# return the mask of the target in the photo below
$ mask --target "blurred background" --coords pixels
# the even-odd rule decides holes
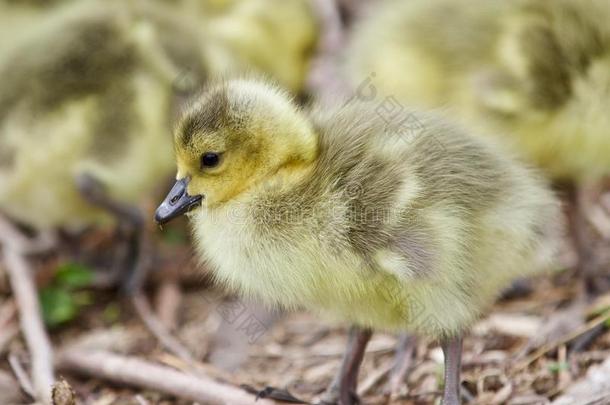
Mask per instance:
[[[610,1],[388,0],[0,0],[0,404],[216,404],[262,403],[314,403],[327,386],[340,363],[348,325],[337,325],[307,313],[283,314],[225,294],[214,285],[207,269],[193,258],[189,231],[183,218],[159,229],[151,218],[175,176],[172,131],[177,115],[208,83],[244,75],[278,83],[306,109],[313,103],[338,103],[358,96],[380,114],[395,114],[412,107],[437,110],[477,133],[493,135],[528,163],[544,172],[562,199],[568,227],[557,268],[533,280],[519,280],[473,329],[465,341],[462,393],[464,404],[561,404],[610,403],[610,308],[609,279],[610,249]],[[443,358],[437,343],[379,332],[373,337],[362,367],[359,392],[365,404],[432,404],[441,401]]]

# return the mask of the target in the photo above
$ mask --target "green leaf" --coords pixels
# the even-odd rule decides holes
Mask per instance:
[[[42,307],[43,317],[47,325],[53,327],[74,319],[78,312],[78,307],[70,293],[63,289],[52,287],[48,287],[41,290],[40,295],[40,302]]]
[[[548,364],[548,370],[554,373],[556,373],[560,371],[566,370],[570,367],[569,366],[567,362],[552,362]]]
[[[84,265],[76,263],[65,263],[58,268],[55,279],[58,285],[70,288],[78,288],[87,286],[92,283],[94,275],[93,271]]]

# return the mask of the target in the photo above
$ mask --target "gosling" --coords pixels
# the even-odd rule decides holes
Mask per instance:
[[[499,1],[410,0],[382,2],[372,15],[357,26],[345,58],[346,73],[354,87],[364,84],[361,90],[367,94],[373,89],[382,94],[391,95],[402,102],[424,108],[441,108],[483,134],[501,136],[529,161],[539,166],[558,185],[567,190],[575,209],[571,224],[579,259],[579,268],[585,279],[594,277],[596,271],[588,228],[582,204],[591,198],[585,191],[597,188],[604,176],[610,175],[610,27],[610,2],[605,0]]]
[[[93,226],[114,226],[121,237],[130,238],[123,266],[115,266],[115,275],[129,291],[137,288],[143,276],[134,264],[143,243],[144,221],[135,206],[158,188],[159,178],[169,178],[173,170],[173,156],[169,152],[172,142],[167,133],[171,126],[174,105],[179,94],[175,84],[183,59],[172,56],[178,51],[174,43],[189,43],[187,33],[170,24],[170,15],[165,13],[162,28],[157,18],[141,18],[153,12],[152,8],[132,10],[117,4],[111,7],[101,2],[78,2],[59,7],[48,14],[40,24],[27,25],[27,34],[17,38],[9,49],[0,49],[0,76],[4,79],[0,91],[0,213],[42,232],[57,230],[77,231]],[[163,34],[166,47],[158,43],[156,34]],[[197,63],[187,63],[195,70]]]
[[[307,308],[353,325],[341,370],[323,398],[327,403],[355,404],[357,371],[372,330],[408,331],[440,340],[445,356],[444,405],[459,404],[461,346],[463,333],[488,309],[498,294],[513,278],[537,271],[552,259],[559,215],[557,201],[542,179],[487,141],[473,137],[434,115],[409,111],[388,121],[357,100],[326,110],[301,111],[283,91],[262,82],[240,78],[209,87],[180,117],[174,135],[178,180],[156,212],[155,219],[160,225],[186,212],[189,217],[200,257],[213,269],[218,282],[248,298],[258,298],[269,305],[288,309]]]
[[[217,1],[209,0],[205,2],[192,3],[199,9],[199,14],[212,14],[201,31],[201,37],[204,44],[210,73],[224,76],[228,72],[244,72],[253,71],[266,74],[291,92],[298,93],[303,90],[305,80],[318,38],[318,23],[311,1],[305,0],[225,0]]]

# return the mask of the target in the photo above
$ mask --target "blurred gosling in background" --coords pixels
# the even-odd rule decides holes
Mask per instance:
[[[0,161],[0,209],[20,221],[38,228],[56,227],[79,228],[92,222],[102,222],[108,219],[103,210],[95,209],[82,198],[74,184],[78,176],[85,174],[104,184],[110,196],[122,201],[136,202],[142,199],[168,171],[172,161],[166,150],[170,144],[166,132],[170,125],[172,76],[163,76],[164,67],[153,55],[163,62],[169,59],[169,53],[154,41],[155,28],[149,23],[137,20],[124,9],[104,6],[96,3],[83,4],[57,10],[37,27],[28,27],[11,50],[3,53],[0,62],[3,84],[0,88],[0,141],[3,155]]]
[[[205,54],[211,74],[217,76],[248,71],[265,74],[293,93],[302,91],[312,55],[315,49],[318,37],[319,23],[310,0],[183,0],[178,2],[180,10],[194,16],[199,16],[207,22],[201,26],[201,42],[205,47]]]
[[[501,136],[532,162],[540,166],[556,183],[581,188],[599,181],[610,173],[610,53],[610,3],[606,0],[560,0],[548,1],[526,0],[479,0],[473,1],[437,0],[411,0],[407,1],[385,1],[356,28],[351,46],[347,53],[346,67],[354,88],[367,79],[382,94],[392,96],[409,105],[442,109],[481,133]],[[587,231],[582,204],[584,193],[570,192],[577,207],[572,223],[572,231],[580,257],[579,266],[586,277],[592,277],[591,240],[586,240]]]

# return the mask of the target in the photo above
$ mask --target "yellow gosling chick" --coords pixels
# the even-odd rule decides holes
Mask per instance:
[[[587,222],[583,217],[583,186],[599,183],[601,177],[610,175],[610,28],[610,3],[606,0],[564,0],[548,1],[526,0],[478,0],[474,1],[432,0],[390,1],[380,3],[373,14],[356,28],[346,59],[347,72],[354,87],[363,82],[363,91],[370,92],[372,85],[380,94],[392,96],[406,104],[427,108],[442,108],[481,133],[501,136],[532,162],[542,167],[551,178],[559,183],[580,187],[576,210],[572,223],[572,231],[580,257],[579,266],[585,275],[594,273],[590,239],[586,241]]]
[[[171,137],[167,135],[174,113],[176,82],[181,70],[202,71],[196,66],[203,58],[174,44],[194,41],[180,25],[171,25],[171,13],[162,14],[156,11],[105,2],[79,2],[56,9],[38,23],[23,27],[11,46],[0,50],[0,74],[4,83],[0,87],[0,212],[40,231],[63,229],[71,231],[93,226],[117,225],[119,235],[129,238],[125,261],[118,266],[114,275],[123,279],[123,287],[136,288],[144,275],[136,264],[144,241],[141,215],[135,207],[158,188],[159,179],[169,177],[172,171]]]
[[[172,84],[141,51],[151,51],[149,46],[142,48],[142,37],[147,37],[151,28],[149,24],[131,20],[125,10],[88,3],[86,7],[78,6],[60,10],[31,32],[0,61],[0,74],[3,78],[0,95],[0,210],[20,221],[38,228],[56,227],[79,228],[94,223],[103,223],[109,218],[104,211],[93,207],[84,200],[75,186],[74,180],[80,175],[90,176],[103,184],[112,198],[134,203],[153,190],[161,177],[170,172],[173,160],[167,149],[172,143],[166,133],[171,118]]]
[[[604,0],[512,1],[488,0],[467,1],[439,0],[430,1],[414,0],[409,2],[387,1],[356,30],[347,61],[353,83],[357,84],[375,71],[373,82],[382,92],[424,107],[445,107],[456,115],[486,129],[493,128],[497,134],[516,138],[519,148],[556,179],[584,180],[610,174],[610,115],[606,113],[610,107],[610,24],[610,2]]]
[[[459,404],[461,337],[514,278],[539,270],[552,254],[559,215],[558,204],[543,180],[486,140],[474,137],[431,114],[407,111],[388,122],[369,107],[356,101],[324,111],[302,112],[284,92],[264,83],[243,79],[211,86],[182,114],[173,136],[177,165],[176,183],[156,212],[156,221],[162,224],[187,211],[201,258],[213,269],[218,282],[248,298],[257,298],[270,305],[291,309],[304,307],[354,325],[341,371],[324,398],[328,403],[355,404],[357,370],[372,329],[407,331],[441,340],[446,360],[444,404]]]
[[[303,89],[305,79],[317,39],[318,24],[310,0],[229,0],[221,2],[223,11],[211,17],[202,32],[207,47],[206,52],[211,72],[217,75],[226,75],[227,71],[236,72],[253,71],[265,74],[292,92],[297,93]],[[203,4],[215,2],[211,0]]]

